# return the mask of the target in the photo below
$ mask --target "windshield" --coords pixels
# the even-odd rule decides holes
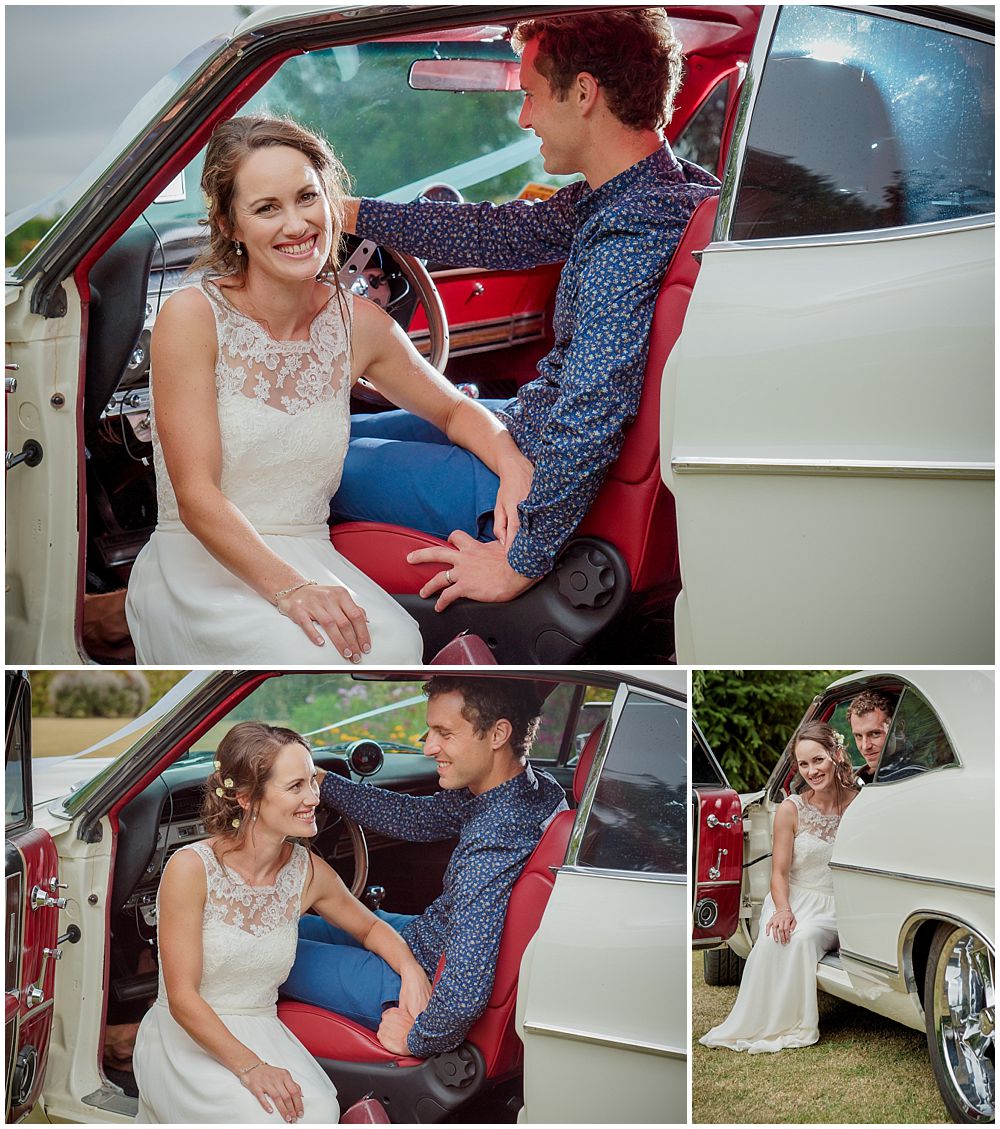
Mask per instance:
[[[399,201],[415,199],[430,184],[445,182],[460,190],[468,199],[500,201],[516,196],[528,182],[557,186],[573,178],[548,176],[542,168],[538,138],[517,125],[522,100],[519,92],[457,93],[411,89],[408,83],[409,68],[416,59],[445,58],[516,59],[508,40],[482,42],[378,42],[325,49],[292,58],[240,111],[241,115],[287,116],[325,136],[347,168],[353,194]],[[206,214],[199,186],[204,150],[184,170],[183,199],[151,206],[145,216],[159,230],[192,224]]]

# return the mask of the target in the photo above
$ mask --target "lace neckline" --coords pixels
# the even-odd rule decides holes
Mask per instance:
[[[255,329],[271,346],[294,347],[309,347],[313,345],[318,325],[338,299],[338,290],[336,286],[324,283],[331,291],[331,295],[310,321],[308,337],[303,339],[286,339],[274,337],[262,323],[251,315],[241,310],[227,297],[223,288],[215,281],[202,276],[201,286],[204,291],[222,305],[227,312],[241,319]]]
[[[298,851],[302,848],[297,844],[292,844],[288,859],[281,865],[276,873],[274,882],[266,885],[253,885],[238,872],[219,860],[209,842],[205,840],[196,845],[203,857],[210,861],[219,873],[234,885],[256,893],[265,893],[276,890],[280,884],[284,872],[295,862]]]

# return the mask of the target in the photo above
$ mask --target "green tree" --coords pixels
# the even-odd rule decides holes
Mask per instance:
[[[831,682],[851,672],[840,670],[732,670],[722,671],[701,670],[693,672],[692,701],[695,717],[733,787],[743,792],[762,788],[809,704]]]

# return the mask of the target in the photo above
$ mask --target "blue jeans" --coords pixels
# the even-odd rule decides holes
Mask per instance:
[[[349,933],[330,924],[316,914],[307,914],[300,919],[296,958],[288,978],[280,990],[282,995],[340,1014],[372,1030],[378,1030],[383,1007],[398,1002],[401,982],[400,977],[382,958],[367,950]],[[389,913],[379,910],[376,915],[399,933],[413,920],[415,915]]]
[[[331,521],[376,521],[413,528],[445,539],[457,528],[485,542],[493,539],[492,521],[499,480],[475,455],[451,443],[442,431],[413,414],[400,410],[352,416],[351,437],[340,487],[331,504]],[[489,410],[501,408],[511,402],[504,400],[479,401]]]

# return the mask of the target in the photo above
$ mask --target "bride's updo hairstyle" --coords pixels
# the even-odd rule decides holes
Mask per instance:
[[[854,771],[839,733],[828,724],[816,719],[803,724],[796,732],[791,745],[794,757],[796,748],[801,741],[808,740],[815,742],[825,749],[834,763],[836,770],[835,781],[838,787],[838,794],[841,789],[856,791],[858,787],[855,778]]]
[[[219,743],[215,760],[215,770],[208,778],[200,816],[209,835],[228,841],[230,850],[243,842],[264,794],[265,787],[279,752],[287,745],[298,743],[307,751],[312,752],[306,740],[295,731],[254,721],[247,721],[236,724]]]
[[[343,165],[323,138],[290,119],[253,116],[233,118],[215,128],[207,147],[201,183],[208,207],[207,220],[200,221],[209,228],[209,247],[192,265],[191,271],[205,270],[223,276],[245,277],[248,261],[247,254],[237,256],[232,233],[236,225],[233,207],[238,172],[245,160],[258,149],[285,145],[301,152],[316,170],[330,209],[332,224],[332,237],[330,255],[321,273],[336,272],[339,266],[337,256],[344,225],[345,202],[349,178]]]

